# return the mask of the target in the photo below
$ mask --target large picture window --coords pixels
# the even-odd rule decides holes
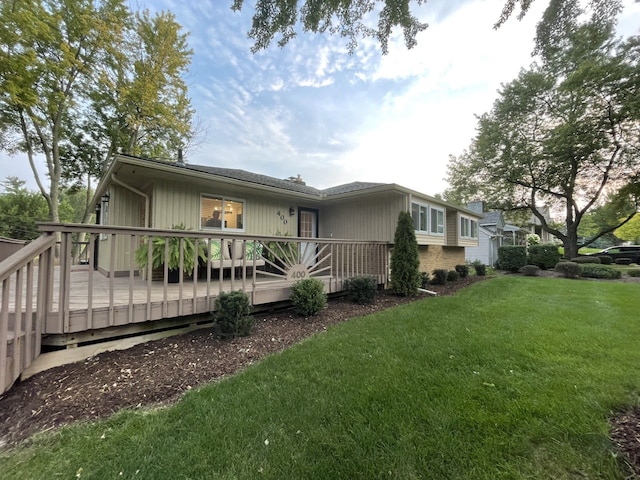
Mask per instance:
[[[244,230],[244,218],[245,202],[242,200],[219,196],[202,195],[201,200],[201,229],[241,230]]]
[[[478,238],[478,221],[474,220],[467,217],[460,217],[460,237],[465,238],[471,238],[475,239]]]

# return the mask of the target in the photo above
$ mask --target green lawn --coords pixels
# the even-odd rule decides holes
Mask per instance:
[[[552,278],[503,276],[471,286],[453,297],[432,298],[347,322],[268,359],[227,380],[189,393],[177,406],[160,410],[124,412],[105,422],[69,428],[37,439],[32,445],[0,455],[0,477],[14,479],[88,478],[105,479],[248,479],[259,478],[282,479],[527,479],[626,478],[608,437],[608,418],[613,412],[638,403],[640,388],[640,330],[638,285]]]

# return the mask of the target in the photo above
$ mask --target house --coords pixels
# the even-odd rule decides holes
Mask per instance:
[[[537,234],[540,238],[541,244],[549,244],[554,242],[555,236],[543,227],[541,222],[539,218],[532,214],[526,226],[528,233]],[[543,207],[538,208],[548,225],[551,221],[550,210],[547,206]]]
[[[235,236],[244,235],[280,236],[325,239],[345,239],[393,243],[398,214],[402,211],[410,211],[415,223],[422,272],[437,268],[451,269],[465,261],[465,248],[478,245],[478,220],[482,217],[477,212],[449,204],[428,195],[395,184],[355,182],[324,189],[317,189],[306,184],[300,176],[281,179],[242,170],[162,161],[117,154],[98,188],[95,198],[99,200],[100,225],[157,228],[169,228],[180,224],[190,230]],[[113,260],[116,275],[128,272],[129,245],[121,244],[110,247],[111,237],[105,236],[99,242],[98,268],[105,272]]]
[[[466,262],[472,262],[479,261],[488,266],[494,266],[498,258],[498,249],[504,244],[504,235],[505,223],[502,211],[484,211],[484,202],[473,202],[468,205],[469,209],[483,215],[479,222],[479,226],[478,245],[465,248]]]

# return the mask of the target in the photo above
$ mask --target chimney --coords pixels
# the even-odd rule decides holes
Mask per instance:
[[[483,201],[473,201],[475,202],[470,202],[466,205],[468,209],[481,214],[486,212],[485,211],[485,202]]]

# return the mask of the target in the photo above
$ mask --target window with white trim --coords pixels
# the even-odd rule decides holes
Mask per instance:
[[[201,206],[200,215],[201,221],[200,225],[201,229],[239,230],[244,232],[244,216],[245,204],[244,200],[221,196],[205,195],[201,195]]]
[[[428,223],[428,207],[429,206],[413,202],[412,205],[412,216],[414,224],[414,229],[419,232],[427,233]]]
[[[460,219],[460,238],[467,238],[478,239],[478,223],[477,221],[467,217],[461,216]]]
[[[436,207],[430,207],[430,233],[436,235],[444,235],[445,221],[445,214],[444,210]]]

